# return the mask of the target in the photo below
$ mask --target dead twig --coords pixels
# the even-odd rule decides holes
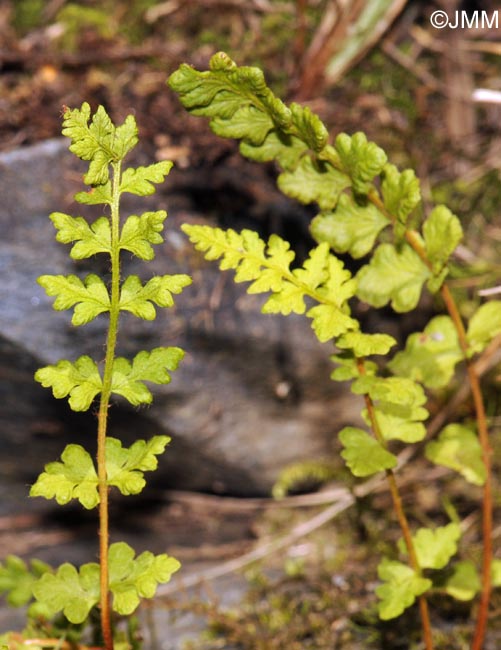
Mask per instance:
[[[327,523],[350,507],[355,501],[355,496],[346,489],[342,497],[314,517],[292,529],[288,534],[261,544],[253,550],[245,554],[204,571],[171,581],[169,584],[159,587],[156,592],[158,597],[164,597],[169,596],[179,590],[185,590],[226,575],[240,570],[249,565],[291,545],[295,541],[309,534]]]

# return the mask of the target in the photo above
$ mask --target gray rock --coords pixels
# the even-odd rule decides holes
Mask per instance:
[[[169,386],[154,387],[155,400],[150,408],[132,409],[126,402],[111,410],[111,433],[127,441],[165,432],[174,438],[154,479],[163,485],[244,495],[267,493],[282,467],[299,459],[331,455],[334,436],[343,425],[352,421],[359,406],[340,384],[329,381],[331,347],[317,343],[306,318],[261,315],[262,297],[246,295],[244,286],[234,284],[230,273],[220,273],[215,264],[205,263],[178,228],[183,221],[203,221],[202,215],[192,212],[189,193],[181,201],[178,188],[187,188],[198,172],[173,171],[163,193],[138,201],[137,197],[124,207],[127,214],[171,207],[163,245],[157,247],[157,257],[151,265],[124,255],[124,274],[136,273],[145,280],[155,274],[192,273],[194,283],[177,298],[175,309],[160,309],[153,324],[125,314],[120,322],[119,353],[130,358],[140,350],[175,344],[186,349],[186,357]],[[83,354],[102,358],[107,321],[105,316],[77,329],[70,324],[70,312],[56,312],[36,279],[40,274],[107,273],[107,260],[99,257],[74,263],[68,256],[69,247],[56,243],[55,232],[47,214],[54,210],[98,218],[98,209],[71,203],[73,192],[81,190],[81,165],[67,150],[67,141],[61,139],[0,155],[0,221],[3,233],[0,242],[0,387],[3,448],[10,451],[1,461],[7,469],[20,453],[25,457],[24,471],[28,476],[40,470],[42,462],[55,459],[68,441],[93,440],[94,414],[73,414],[64,400],[57,400],[32,380],[35,369],[63,358],[74,359]]]

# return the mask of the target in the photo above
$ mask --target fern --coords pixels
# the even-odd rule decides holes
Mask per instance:
[[[290,249],[289,244],[276,235],[272,235],[266,244],[253,232],[246,230],[239,234],[232,230],[225,231],[207,226],[183,225],[182,229],[186,232],[198,250],[204,251],[207,259],[212,260],[220,259],[220,269],[225,270],[232,269],[236,271],[235,282],[252,282],[247,291],[254,294],[272,292],[262,308],[263,313],[279,313],[285,315],[292,313],[304,314],[312,319],[312,327],[320,340],[324,342],[359,327],[358,322],[351,317],[348,301],[356,292],[356,284],[349,271],[345,269],[343,263],[330,253],[326,244],[321,244],[311,252],[302,267],[291,270],[290,265],[295,255]],[[306,298],[311,298],[316,304],[307,310]]]
[[[58,242],[71,245],[70,256],[77,261],[101,253],[109,257],[112,280],[104,280],[92,273],[83,278],[76,275],[43,275],[37,280],[49,296],[54,298],[54,310],[73,309],[72,325],[81,326],[103,315],[109,319],[104,361],[97,361],[86,355],[72,361],[64,359],[38,370],[34,378],[53,392],[54,398],[67,398],[72,411],[87,411],[98,398],[96,462],[81,445],[67,444],[59,461],[48,463],[31,488],[30,496],[56,500],[61,506],[75,499],[86,509],[99,508],[100,563],[88,563],[78,568],[66,562],[54,570],[35,561],[30,571],[20,559],[8,559],[5,567],[0,567],[0,590],[8,592],[8,599],[14,604],[32,603],[29,610],[37,628],[42,627],[42,637],[61,613],[65,618],[67,631],[100,618],[99,634],[106,650],[113,650],[115,641],[110,604],[114,612],[127,616],[133,613],[141,599],[154,596],[158,583],[167,582],[180,565],[173,557],[145,552],[136,557],[132,548],[122,542],[109,545],[108,491],[113,487],[125,495],[139,494],[147,484],[143,473],[156,469],[158,455],[163,452],[169,440],[166,436],[156,436],[148,441],[138,440],[126,449],[120,441],[107,435],[109,406],[112,395],[120,395],[134,405],[150,403],[153,397],[147,384],[167,384],[185,354],[177,347],[158,347],[150,351],[141,351],[131,360],[115,356],[120,312],[129,312],[140,318],[154,320],[157,307],[173,307],[174,297],[192,282],[187,275],[157,276],[143,284],[137,276],[122,277],[121,258],[124,250],[146,260],[154,259],[153,246],[163,242],[162,231],[166,213],[161,211],[123,217],[120,210],[120,200],[123,193],[148,196],[170,171],[172,163],[164,161],[145,167],[123,169],[124,159],[138,142],[135,118],[129,115],[121,125],[115,126],[102,106],[93,114],[85,102],[80,109],[65,109],[62,133],[71,139],[70,150],[89,164],[83,180],[92,188],[75,196],[76,200],[87,205],[105,205],[108,216],[102,216],[89,225],[85,219],[58,212],[51,215]],[[29,624],[24,636],[7,635],[6,642],[33,647]]]
[[[293,104],[287,106],[270,91],[259,68],[239,67],[223,52],[213,56],[207,71],[198,71],[184,64],[169,78],[169,84],[189,113],[207,118],[214,133],[239,140],[242,155],[259,162],[274,161],[279,169],[278,186],[285,194],[303,203],[315,203],[319,210],[310,227],[318,244],[302,267],[291,269],[293,255],[287,242],[273,235],[265,244],[255,233],[187,225],[182,228],[208,260],[219,260],[221,270],[234,269],[236,282],[250,281],[249,292],[270,294],[262,308],[263,313],[301,313],[312,319],[312,327],[319,341],[333,341],[339,350],[331,357],[337,366],[331,375],[335,381],[352,381],[352,391],[364,399],[363,417],[368,430],[348,426],[339,433],[343,457],[355,477],[385,472],[405,542],[399,548],[407,563],[386,559],[380,564],[379,612],[382,619],[395,618],[419,599],[425,647],[431,650],[433,645],[426,595],[440,578],[432,573],[449,563],[455,553],[460,530],[454,522],[441,529],[423,529],[412,535],[394,477],[398,465],[393,442],[411,444],[424,440],[427,415],[425,386],[428,390],[448,385],[460,361],[467,365],[467,375],[475,398],[476,430],[459,424],[449,425],[426,449],[427,459],[460,472],[471,483],[484,486],[484,555],[481,581],[471,565],[458,562],[444,588],[452,596],[464,599],[483,591],[472,649],[482,650],[489,597],[497,565],[492,559],[492,481],[489,438],[478,376],[471,362],[474,355],[482,352],[501,331],[501,301],[492,301],[479,307],[465,325],[447,283],[451,256],[464,235],[459,220],[446,206],[437,205],[424,219],[419,180],[412,169],[399,170],[387,160],[386,153],[362,134],[339,134],[330,142],[326,127],[310,109]],[[397,342],[385,333],[365,334],[352,314],[351,303],[356,298],[375,308],[390,305],[397,313],[409,312],[417,307],[424,289],[440,295],[449,315],[435,317],[422,332],[415,332],[387,365],[391,378],[368,356],[386,355]],[[353,278],[336,255],[347,253],[356,258],[366,258]]]

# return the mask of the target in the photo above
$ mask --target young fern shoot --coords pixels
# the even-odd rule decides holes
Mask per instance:
[[[126,449],[118,439],[107,436],[109,406],[112,395],[120,395],[134,405],[151,403],[152,395],[145,383],[168,384],[185,353],[178,347],[162,347],[140,352],[131,361],[115,355],[120,313],[126,311],[146,320],[155,319],[155,307],[173,306],[173,296],[192,282],[187,275],[156,276],[143,284],[137,276],[122,277],[120,253],[126,251],[144,260],[154,259],[153,245],[161,243],[166,211],[148,212],[123,219],[120,208],[121,196],[126,193],[145,196],[155,192],[154,184],[162,182],[173,164],[165,161],[145,167],[123,168],[124,159],[139,141],[135,119],[130,115],[120,127],[113,124],[102,106],[93,115],[85,102],[80,109],[64,109],[63,134],[71,139],[70,151],[90,164],[83,180],[92,189],[75,195],[77,202],[93,206],[104,205],[109,212],[89,225],[85,219],[57,212],[50,215],[60,243],[72,245],[70,255],[75,261],[103,253],[110,258],[111,276],[109,286],[95,273],[81,279],[75,275],[43,275],[38,280],[49,296],[55,297],[55,310],[73,309],[72,324],[82,326],[102,314],[107,314],[109,319],[104,362],[99,363],[87,355],[73,361],[63,360],[38,370],[34,378],[45,387],[51,388],[56,398],[67,398],[73,411],[87,411],[99,395],[96,463],[82,446],[69,443],[62,453],[60,461],[49,463],[32,487],[30,494],[56,500],[61,505],[76,498],[85,509],[99,507],[99,563],[88,563],[78,569],[66,562],[54,570],[46,569],[32,585],[31,591],[49,619],[60,612],[73,624],[84,623],[95,606],[100,610],[101,632],[106,650],[112,650],[114,645],[112,611],[126,616],[135,611],[142,597],[152,598],[158,583],[167,582],[180,565],[176,558],[144,552],[137,557],[128,543],[120,542],[109,545],[108,494],[113,486],[125,495],[141,493],[145,485],[144,472],[156,470],[158,457],[169,442],[169,437],[160,435],[148,440],[138,440]]]
[[[209,70],[200,72],[184,64],[170,76],[169,84],[189,112],[209,118],[212,130],[221,137],[239,138],[241,155],[259,162],[275,161],[279,169],[278,186],[286,195],[306,204],[316,202],[320,211],[311,224],[311,233],[319,244],[301,268],[289,269],[293,256],[287,243],[273,235],[266,244],[253,233],[189,225],[182,227],[195,245],[210,260],[220,259],[220,269],[236,269],[236,281],[251,281],[249,293],[271,292],[262,309],[267,313],[306,313],[319,340],[334,342],[339,351],[331,358],[337,364],[332,379],[352,382],[351,391],[363,397],[365,406],[362,415],[370,431],[348,426],[339,433],[343,457],[354,476],[362,477],[385,471],[403,539],[397,550],[409,560],[382,559],[378,571],[382,584],[376,589],[381,619],[394,619],[418,599],[425,647],[430,650],[434,645],[425,595],[437,589],[461,600],[472,599],[480,591],[480,604],[471,650],[481,650],[485,636],[491,587],[501,584],[500,563],[492,558],[492,477],[488,431],[479,380],[471,360],[501,332],[501,300],[481,304],[466,326],[446,281],[450,257],[463,236],[460,220],[443,204],[435,207],[417,230],[413,225],[421,198],[419,183],[413,170],[400,171],[388,162],[385,152],[362,133],[338,135],[332,145],[323,122],[308,108],[297,104],[285,105],[267,86],[261,69],[237,66],[224,52],[213,55]],[[467,481],[483,487],[483,560],[480,580],[475,565],[467,560],[453,565],[444,584],[437,572],[445,568],[458,550],[460,527],[454,516],[449,524],[435,528],[422,528],[413,533],[405,515],[395,476],[398,461],[391,449],[394,440],[411,445],[425,439],[426,391],[448,385],[460,361],[464,361],[476,412],[476,427],[464,423],[450,424],[425,448],[428,460],[460,472]],[[385,334],[363,334],[347,303],[355,297],[376,308],[390,304],[398,314],[416,309],[424,286],[433,294],[440,294],[448,314],[433,318],[423,332],[410,335],[405,348],[386,365],[393,376],[385,375],[368,356],[386,355],[396,342]],[[353,278],[334,253],[347,253],[357,259],[369,257]],[[306,308],[304,297],[314,302]],[[378,241],[385,230],[385,241]]]

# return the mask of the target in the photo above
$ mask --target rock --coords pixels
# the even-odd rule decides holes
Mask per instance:
[[[111,409],[111,432],[126,442],[164,432],[174,438],[153,480],[164,486],[246,495],[267,494],[281,468],[299,459],[330,455],[337,430],[354,419],[359,406],[342,385],[330,381],[329,345],[318,344],[306,318],[261,315],[262,297],[246,295],[244,286],[234,284],[230,273],[220,273],[215,264],[205,263],[178,228],[183,221],[204,221],[195,199],[201,171],[174,171],[161,193],[147,199],[133,198],[125,208],[128,213],[165,208],[170,211],[163,245],[157,247],[157,257],[151,265],[124,255],[124,274],[136,273],[145,280],[154,274],[192,273],[193,285],[184,290],[173,309],[160,309],[153,324],[126,314],[121,318],[118,353],[131,357],[140,350],[175,344],[186,349],[186,357],[169,386],[154,387],[155,400],[150,408],[133,409],[125,402]],[[98,211],[70,202],[74,192],[81,190],[81,165],[67,150],[67,141],[61,139],[0,155],[0,218],[3,233],[0,243],[0,267],[2,271],[0,327],[0,417],[4,449],[11,451],[1,459],[5,466],[23,459],[23,473],[34,477],[43,463],[56,458],[68,441],[94,440],[94,414],[72,414],[65,400],[54,400],[50,392],[32,381],[35,369],[63,358],[74,359],[83,354],[102,357],[107,321],[105,316],[77,329],[70,324],[70,312],[54,312],[51,301],[35,281],[40,274],[107,273],[107,259],[101,257],[75,262],[68,257],[69,247],[57,243],[48,212],[55,210],[98,217]]]

